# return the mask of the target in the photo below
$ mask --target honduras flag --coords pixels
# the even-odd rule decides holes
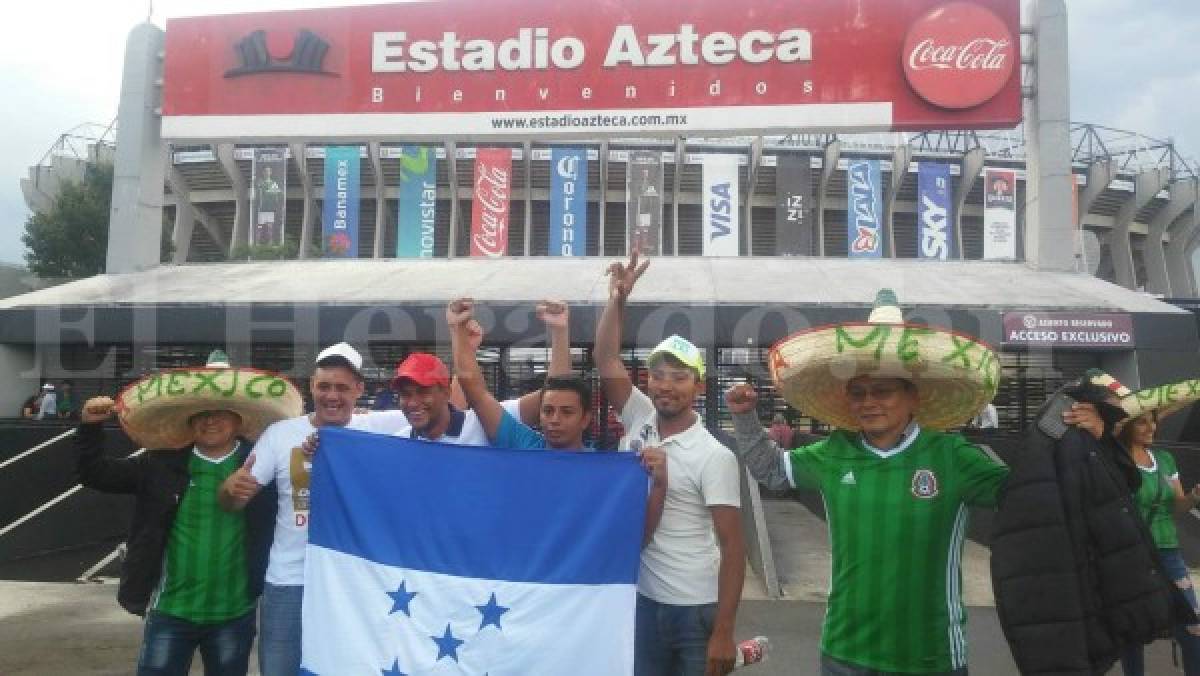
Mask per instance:
[[[632,674],[636,588],[648,480],[634,455],[506,450],[440,444],[324,427],[312,470],[310,519],[303,607],[303,673],[321,675],[619,676]]]

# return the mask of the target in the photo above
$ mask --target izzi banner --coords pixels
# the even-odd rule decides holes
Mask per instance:
[[[738,163],[736,155],[710,154],[702,157],[703,205],[703,232],[702,251],[704,256],[739,256],[739,200]]]
[[[918,167],[918,217],[919,231],[918,250],[920,258],[927,259],[947,260],[952,254],[955,244],[950,207],[950,168],[948,164],[933,162],[919,162]]]
[[[776,171],[776,254],[786,256],[813,254],[812,191],[812,175],[810,158],[804,155],[784,154],[778,156]]]
[[[661,152],[655,151],[630,151],[627,167],[627,218],[628,250],[633,252],[634,248],[647,255],[657,255],[661,254],[662,201],[664,177]]]
[[[324,257],[337,257],[352,258],[358,256],[358,245],[360,194],[360,150],[358,146],[331,146],[325,148],[324,173],[324,194],[322,214],[322,252]]]
[[[587,210],[587,150],[583,148],[571,148],[555,147],[551,152],[550,220],[548,254],[552,256],[586,256],[587,228],[586,218]]]
[[[511,169],[512,148],[478,148],[476,156],[470,256],[501,257],[507,254],[510,200],[512,191]]]
[[[249,244],[265,246],[283,244],[285,230],[286,196],[286,148],[256,148],[253,155],[252,172],[251,213],[252,217]]]
[[[983,259],[988,260],[1012,260],[1016,258],[1016,183],[1014,171],[1001,169],[986,169],[985,175],[984,218],[984,246]]]
[[[397,219],[398,233],[396,244],[396,258],[432,257],[434,253],[434,239],[437,203],[436,180],[436,150],[427,146],[402,146],[400,161],[400,181]]]
[[[848,211],[847,216],[848,240],[848,256],[852,258],[879,258],[883,256],[882,192],[880,162],[876,160],[850,160],[847,171]]]

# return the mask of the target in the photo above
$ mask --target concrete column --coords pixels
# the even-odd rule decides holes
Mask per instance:
[[[181,196],[176,203],[175,218],[172,237],[173,250],[172,259],[173,264],[181,264],[187,262],[196,218],[194,207],[186,197]]]
[[[532,208],[533,200],[532,193],[533,189],[532,182],[532,142],[526,141],[522,144],[525,188],[524,207],[525,214],[524,223],[523,256],[527,257],[531,256],[532,235],[533,223]]]
[[[600,141],[598,154],[599,170],[599,193],[598,216],[599,217],[597,256],[606,256],[605,245],[605,230],[608,189],[609,145],[608,140]]]
[[[982,147],[974,147],[965,152],[960,162],[960,179],[955,190],[953,215],[955,236],[957,241],[958,257],[961,261],[966,259],[965,244],[963,237],[962,221],[968,195],[981,174],[985,163],[985,153]]]
[[[1071,166],[1072,148],[1070,141],[1070,83],[1068,69],[1068,36],[1065,0],[1038,0],[1034,12],[1034,36],[1033,95],[1025,103],[1025,123],[1027,150],[1027,164],[1025,226],[1025,260],[1038,269],[1072,272],[1075,268],[1075,248],[1063,244],[1075,241],[1073,174]]]
[[[127,39],[118,112],[118,124],[106,265],[106,273],[134,272],[158,266],[161,253],[163,190],[164,180],[164,147],[161,135],[161,57],[165,32],[148,22],[134,27]]]
[[[1170,284],[1163,240],[1163,236],[1174,223],[1187,211],[1193,208],[1197,200],[1197,180],[1179,180],[1169,186],[1169,201],[1155,216],[1148,226],[1148,234],[1145,242],[1144,255],[1147,274],[1147,288],[1148,292],[1170,296],[1174,294]]]
[[[762,159],[762,148],[763,140],[761,136],[756,136],[752,141],[749,148],[747,176],[748,180],[746,194],[743,201],[744,209],[744,216],[743,221],[745,225],[747,246],[745,255],[750,256],[754,255],[753,242],[753,201]]]
[[[234,219],[228,249],[231,254],[239,246],[248,246],[248,225],[250,217],[250,211],[248,187],[240,172],[234,157],[234,146],[230,143],[216,144],[215,151],[218,162],[230,183],[233,191],[235,208]]]
[[[1183,223],[1179,226],[1172,229],[1172,237],[1166,252],[1172,295],[1176,297],[1196,297],[1198,293],[1192,259],[1195,248],[1200,242],[1200,203],[1193,208],[1192,213],[1181,216]]]
[[[1130,227],[1138,212],[1148,204],[1166,184],[1170,174],[1163,167],[1140,172],[1135,178],[1135,192],[1120,208],[1114,218],[1113,226],[1108,235],[1108,241],[1113,263],[1116,283],[1129,289],[1136,289],[1136,278],[1130,236]]]
[[[456,154],[456,141],[446,141],[444,145],[446,157],[447,176],[450,190],[450,212],[448,240],[448,258],[454,258],[456,253],[459,213],[458,186]]]
[[[1085,219],[1095,202],[1104,191],[1109,187],[1116,176],[1117,170],[1115,160],[1102,160],[1091,163],[1087,171],[1087,182],[1080,194],[1080,200],[1078,210],[1080,225]]]
[[[886,255],[891,258],[897,258],[894,231],[894,218],[899,191],[907,175],[913,152],[908,144],[895,147],[892,160],[892,171],[889,184],[889,188],[885,197],[884,214],[886,250]]]
[[[384,233],[387,227],[387,213],[385,195],[385,183],[383,176],[381,157],[381,144],[377,142],[369,142],[367,146],[368,159],[371,164],[375,179],[375,204],[376,208],[375,221],[375,228],[372,257],[377,259],[383,256]]]
[[[303,143],[292,143],[287,147],[299,175],[302,189],[302,217],[298,253],[298,259],[308,259],[308,251],[312,238],[313,206],[313,187],[311,178],[308,173],[306,157],[307,145]]]
[[[681,136],[676,139],[674,152],[675,156],[675,169],[672,186],[672,209],[673,233],[672,256],[679,256],[679,211],[682,177],[686,163],[686,138]],[[661,233],[660,229],[659,239],[661,248]],[[702,234],[705,226],[702,223]],[[627,200],[631,199],[627,195]]]
[[[829,182],[837,168],[841,152],[841,142],[835,140],[826,145],[824,152],[822,170],[819,179],[815,202],[818,244],[817,251],[819,256],[825,256],[825,197]]]

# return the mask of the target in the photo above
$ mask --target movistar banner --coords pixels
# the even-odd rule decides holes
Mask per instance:
[[[848,238],[848,256],[852,258],[879,258],[883,256],[882,192],[880,162],[876,160],[850,160],[847,171],[848,211],[847,216]]]
[[[704,256],[737,256],[739,252],[739,199],[738,164],[736,156],[725,154],[710,154],[702,157],[703,180],[703,234],[702,251]]]
[[[436,186],[436,157],[434,148],[417,146],[402,146],[400,161],[401,168],[397,219],[398,227],[396,254],[397,258],[432,257],[434,253],[434,237],[437,199]]]
[[[550,226],[548,254],[552,256],[582,256],[586,254],[587,229],[586,217],[587,195],[587,151],[583,148],[556,148],[551,151]]]
[[[920,258],[946,260],[952,255],[955,245],[950,208],[950,168],[948,164],[932,162],[919,162],[918,167],[918,215],[919,233],[918,250]]]
[[[358,146],[330,146],[325,148],[324,173],[324,193],[322,217],[322,252],[324,257],[358,257],[360,177],[360,150]]]

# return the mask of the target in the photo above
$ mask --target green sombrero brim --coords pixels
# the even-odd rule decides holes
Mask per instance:
[[[276,421],[301,415],[303,411],[303,399],[298,390],[287,378],[274,373],[254,369],[182,368],[157,372],[129,385],[118,394],[116,406],[120,423],[128,435],[138,444],[148,449],[170,449],[183,447],[195,441],[189,422],[194,415],[203,411],[228,410],[237,414],[243,419],[239,435],[255,441],[267,426]]]
[[[862,375],[909,380],[916,385],[920,401],[915,417],[919,424],[930,429],[948,429],[965,423],[994,398],[1000,377],[1000,366],[993,349],[975,338],[942,329],[906,324],[873,324],[862,322],[810,329],[785,338],[770,349],[770,370],[777,389],[788,402],[803,413],[840,429],[857,430],[859,425],[851,412],[845,390],[847,381]]]
[[[1179,411],[1200,400],[1200,379],[1191,379],[1140,390],[1122,398],[1121,405],[1131,419],[1155,411],[1160,419]]]

